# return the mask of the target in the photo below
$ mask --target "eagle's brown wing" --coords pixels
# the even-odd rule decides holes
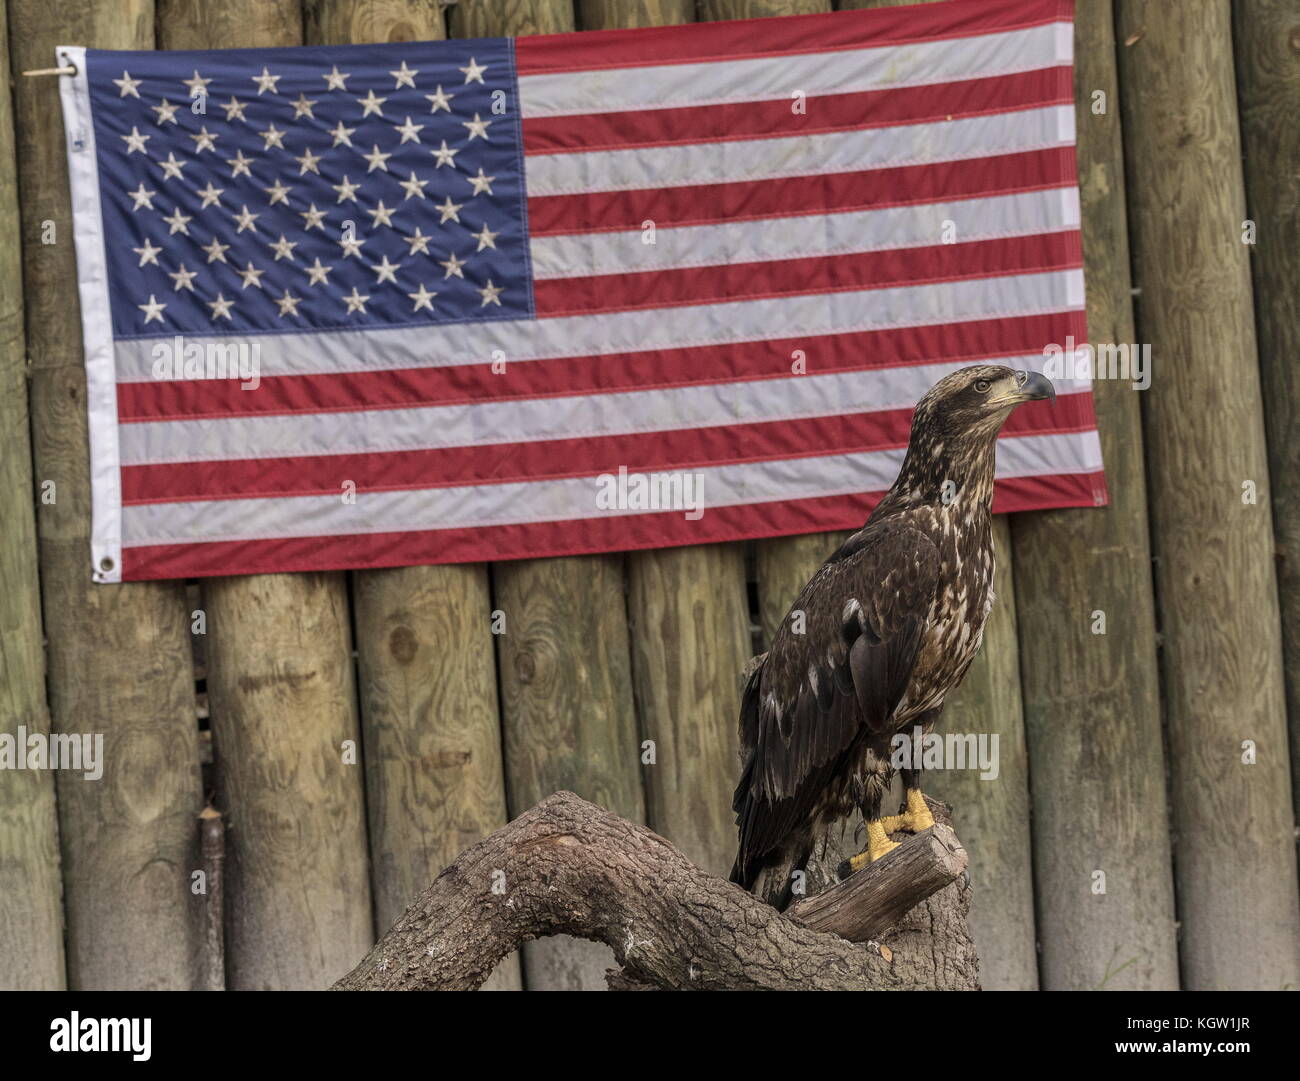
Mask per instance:
[[[908,686],[939,579],[940,557],[926,534],[897,519],[872,522],[843,545],[806,585],[776,636],[764,661],[753,673],[743,695],[740,724],[744,770],[733,801],[740,833],[740,848],[732,878],[749,888],[768,854],[780,852],[811,828],[817,807],[837,773],[851,764],[851,753],[864,735],[883,731]],[[799,634],[799,612],[803,612],[803,634]]]

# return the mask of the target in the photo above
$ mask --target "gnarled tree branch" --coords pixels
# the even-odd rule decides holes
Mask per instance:
[[[609,944],[622,968],[612,986],[675,989],[945,989],[977,987],[973,954],[964,926],[968,887],[955,880],[965,868],[965,853],[944,823],[912,839],[879,862],[782,914],[740,888],[700,870],[663,838],[564,791],[553,795],[460,855],[412,904],[355,970],[336,983],[335,989],[476,989],[501,959],[526,940],[563,933]],[[893,948],[873,941],[854,942],[831,931],[862,940],[883,931],[919,903],[937,908],[909,929],[905,917]]]

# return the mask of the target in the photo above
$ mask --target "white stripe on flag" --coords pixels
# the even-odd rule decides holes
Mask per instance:
[[[535,277],[544,279],[801,258],[935,245],[946,241],[945,222],[953,222],[955,240],[963,242],[1039,234],[1078,227],[1078,189],[1071,187],[899,207],[657,229],[654,243],[645,243],[643,229],[538,237],[532,238],[531,251]]]
[[[529,197],[729,183],[964,160],[1069,145],[1073,142],[1073,106],[1058,105],[1018,111],[1010,121],[1007,114],[968,117],[940,123],[908,124],[862,131],[851,130],[796,136],[529,156],[527,163]]]
[[[910,408],[939,379],[959,364],[948,363],[859,371],[843,371],[750,381],[694,385],[611,393],[396,409],[155,421],[122,425],[121,452],[123,465],[136,465],[415,450],[621,435]],[[1042,355],[998,360],[1012,367],[1042,368]],[[1055,381],[1060,394],[1090,389],[1090,382]]]
[[[1082,305],[1082,271],[1078,269],[869,290],[811,294],[687,306],[551,318],[454,325],[276,335],[187,337],[186,346],[254,342],[259,346],[260,376],[330,374],[489,363],[498,349],[507,364],[538,359],[764,341],[775,333],[812,338],[827,334],[943,324],[1078,310]],[[152,382],[153,350],[172,350],[172,337],[118,340],[115,345],[119,382]]]
[[[124,508],[124,542],[132,546],[173,543],[476,527],[624,515],[637,510],[604,510],[597,506],[598,481],[593,476],[459,487],[359,493],[355,504],[344,504],[338,495],[221,500],[133,505]],[[901,448],[847,455],[729,464],[688,471],[702,477],[703,504],[714,507],[882,491],[892,483],[905,452]],[[1007,438],[998,443],[999,478],[1097,471],[1102,465],[1095,431],[1076,434]]]
[[[527,75],[520,77],[520,105],[524,120],[543,117],[786,99],[797,89],[808,95],[848,93],[901,88],[1037,70],[1063,60],[1058,54],[1058,25],[1069,29],[1068,22],[968,37],[818,53],[634,67],[566,73]]]

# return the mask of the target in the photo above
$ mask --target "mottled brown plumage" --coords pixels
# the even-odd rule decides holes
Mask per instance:
[[[962,368],[939,381],[917,404],[905,460],[896,481],[862,527],[839,548],[804,587],[744,690],[740,720],[743,770],[734,801],[741,841],[731,878],[781,907],[789,900],[791,872],[803,865],[825,829],[858,808],[869,821],[880,818],[880,805],[892,779],[891,737],[920,723],[928,731],[976,655],[993,599],[994,558],[990,516],[997,432],[1018,403],[1051,395],[1051,384],[1040,375],[987,365]]]

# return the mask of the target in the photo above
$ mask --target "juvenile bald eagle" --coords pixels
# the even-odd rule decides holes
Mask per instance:
[[[896,481],[862,527],[834,553],[803,588],[743,693],[740,721],[743,769],[734,799],[740,844],[731,879],[782,909],[790,901],[792,871],[802,868],[829,826],[860,808],[866,822],[867,848],[849,861],[852,871],[896,848],[887,835],[901,828],[917,832],[934,824],[920,792],[919,769],[902,770],[907,810],[882,820],[880,806],[895,773],[890,764],[892,736],[921,724],[927,734],[974,659],[993,600],[994,557],[990,516],[997,434],[1013,410],[1023,402],[1055,397],[1051,381],[1039,374],[983,364],[959,369],[936,383],[916,405],[907,453]]]

